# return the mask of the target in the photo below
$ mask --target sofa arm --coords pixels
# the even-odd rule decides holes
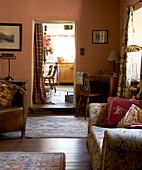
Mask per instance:
[[[142,130],[138,129],[131,129],[119,128],[115,128],[117,129],[113,129],[105,131],[104,136],[104,141],[106,142],[108,147],[112,149],[114,149],[117,151],[115,152],[132,151],[142,151]]]
[[[118,169],[127,169],[131,167],[131,169],[137,169],[138,167],[142,167],[142,130],[138,129],[129,129],[120,128],[116,129],[107,130],[104,132],[104,136],[102,152],[103,160],[102,166],[103,168],[101,169],[106,169],[106,168],[110,169],[114,169],[118,167],[120,168]]]
[[[88,133],[89,131],[91,126],[98,126],[103,122],[105,118],[105,114],[106,108],[107,103],[90,103],[89,106],[89,116],[88,129]]]

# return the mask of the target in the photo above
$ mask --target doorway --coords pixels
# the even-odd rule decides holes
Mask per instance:
[[[54,71],[54,66],[56,66],[56,64],[58,68],[54,76],[54,80],[56,91],[53,87],[52,90],[45,82],[46,96],[47,104],[44,104],[44,108],[74,108],[74,78],[75,70],[74,72],[75,56],[75,22],[58,22],[54,21],[56,22],[42,22],[43,28],[43,45],[44,53],[42,67],[43,71],[43,75],[45,78],[49,74],[50,66],[52,66],[52,70],[50,75],[52,76],[52,75]]]

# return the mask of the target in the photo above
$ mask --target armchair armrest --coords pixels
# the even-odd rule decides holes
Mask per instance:
[[[89,116],[88,129],[88,133],[89,131],[91,126],[98,126],[103,122],[105,118],[105,114],[106,108],[107,103],[90,103],[89,106]]]
[[[28,95],[27,91],[26,91],[21,87],[14,84],[11,85],[17,87],[18,90],[16,94],[15,95],[14,99],[13,100],[13,104],[14,106],[18,106],[23,107],[23,117],[24,123],[23,121],[25,127],[27,117],[28,103]]]
[[[103,158],[102,169],[114,169],[119,167],[119,169],[129,169],[131,166],[131,169],[139,169],[139,167],[142,167],[142,130],[138,129],[132,129],[119,128],[115,129],[107,130],[104,132],[104,138],[103,143],[102,154]]]
[[[23,115],[24,125],[25,127],[27,117],[28,103],[28,95],[27,90],[26,92],[23,88],[19,87],[18,86],[18,91],[17,98],[18,96],[20,106],[24,107],[23,108]]]
[[[23,118],[24,122],[23,123],[25,128],[25,126],[27,117],[28,103],[28,94],[26,90],[25,90],[21,87],[17,85],[11,83],[5,82],[5,84],[8,84],[12,86],[17,88],[18,89],[14,97],[12,104],[12,106],[18,106],[23,107]]]

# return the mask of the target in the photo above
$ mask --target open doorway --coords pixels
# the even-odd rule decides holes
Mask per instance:
[[[52,89],[49,85],[49,80],[45,78],[46,99],[48,104],[45,106],[48,108],[74,108],[74,75],[75,53],[75,23],[73,22],[61,22],[63,23],[55,22],[44,22],[42,23],[43,27],[43,42],[44,54],[42,66],[43,66],[43,77],[49,77],[53,75],[55,71],[53,88]],[[57,69],[56,72],[54,69],[57,65]]]

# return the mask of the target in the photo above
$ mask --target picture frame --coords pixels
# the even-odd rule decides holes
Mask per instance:
[[[0,51],[22,51],[22,24],[10,23],[0,23]]]
[[[92,30],[92,43],[95,44],[107,44],[108,42],[108,30]]]

